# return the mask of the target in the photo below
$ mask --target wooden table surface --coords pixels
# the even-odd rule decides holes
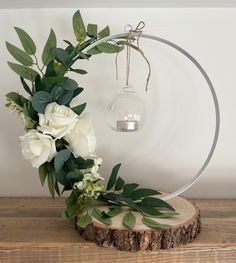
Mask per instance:
[[[70,263],[72,262],[101,263],[99,262],[112,263],[148,262],[169,263],[175,262],[182,263],[192,263],[196,262],[203,263],[214,262],[221,263],[236,263],[236,200],[194,200],[197,205],[201,210],[202,218],[202,231],[193,243],[181,246],[177,248],[169,250],[163,250],[155,252],[124,252],[111,248],[101,248],[90,242],[83,240],[76,232],[72,221],[65,220],[59,215],[64,208],[64,201],[57,199],[54,201],[47,198],[0,198],[0,263],[28,263],[41,262],[45,263],[56,262]]]

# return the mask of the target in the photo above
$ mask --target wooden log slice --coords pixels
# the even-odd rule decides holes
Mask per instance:
[[[177,246],[181,244],[192,242],[195,237],[197,236],[201,229],[200,212],[196,206],[182,197],[176,197],[167,202],[177,210],[175,211],[180,214],[171,218],[152,218],[160,223],[170,225],[171,227],[163,229],[150,229],[142,223],[142,216],[138,213],[134,212],[136,219],[136,223],[134,229],[131,230],[122,225],[122,218],[127,211],[124,210],[123,212],[112,219],[112,224],[108,226],[101,223],[95,219],[93,219],[93,223],[89,225],[84,229],[80,228],[75,224],[79,234],[87,240],[94,241],[97,245],[107,247],[114,247],[120,250],[127,251],[149,250],[154,251],[161,249],[169,249]],[[106,211],[108,207],[98,206],[99,209]]]

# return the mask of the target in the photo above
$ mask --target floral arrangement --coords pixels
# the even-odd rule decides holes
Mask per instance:
[[[73,107],[73,99],[79,95],[83,90],[74,79],[67,77],[67,73],[86,74],[85,70],[76,67],[75,63],[83,59],[89,59],[94,55],[102,53],[116,53],[122,50],[125,42],[120,39],[116,41],[106,41],[84,53],[85,48],[102,38],[109,36],[110,31],[108,26],[98,32],[97,25],[89,23],[86,28],[79,10],[73,15],[73,27],[76,40],[75,45],[65,39],[66,47],[62,48],[57,47],[56,35],[52,29],[44,47],[41,58],[42,64],[36,55],[36,45],[30,36],[22,29],[15,27],[17,33],[23,48],[23,50],[7,42],[6,45],[9,52],[20,64],[8,62],[9,67],[20,76],[21,83],[28,95],[27,98],[15,92],[11,92],[6,95],[6,106],[13,112],[17,113],[23,121],[26,133],[20,138],[23,157],[31,162],[33,167],[38,168],[41,183],[43,186],[46,180],[52,197],[59,196],[64,192],[69,192],[66,202],[66,211],[62,214],[66,218],[72,218],[78,216],[78,225],[84,229],[94,218],[105,224],[110,225],[112,218],[122,212],[124,206],[129,208],[123,219],[123,225],[128,228],[133,228],[135,224],[135,212],[143,214],[143,223],[152,228],[159,228],[166,227],[151,218],[158,217],[169,217],[177,215],[174,208],[164,201],[155,196],[162,194],[154,189],[141,188],[135,183],[126,183],[118,174],[121,164],[116,165],[113,169],[106,188],[102,182],[103,178],[98,171],[103,159],[96,157],[96,140],[90,114],[84,112],[86,103]],[[107,205],[107,211],[102,211],[94,206],[95,201]]]

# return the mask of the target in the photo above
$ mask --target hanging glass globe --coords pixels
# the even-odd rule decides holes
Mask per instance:
[[[142,128],[145,118],[145,107],[142,101],[131,86],[127,86],[122,89],[121,93],[117,94],[114,98],[108,105],[106,111],[106,120],[110,127],[114,130],[120,132],[134,132],[139,130]]]

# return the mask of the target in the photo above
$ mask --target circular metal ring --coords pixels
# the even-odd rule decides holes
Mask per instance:
[[[170,41],[152,35],[142,34],[141,33],[140,37],[157,41],[167,45],[173,48],[181,53],[191,61],[197,68],[207,83],[211,93],[214,105],[215,113],[215,128],[214,135],[210,150],[203,164],[197,173],[193,177],[193,178],[180,188],[176,191],[161,198],[163,200],[169,200],[183,193],[190,188],[193,184],[197,182],[207,167],[214,153],[217,143],[219,135],[220,123],[220,116],[218,99],[212,83],[209,77],[206,72],[196,59],[186,51],[182,48]],[[87,52],[92,48],[96,46],[109,40],[120,38],[128,36],[128,33],[122,33],[120,34],[112,35],[99,40],[89,46],[82,51]],[[133,33],[133,36],[137,36],[137,33]]]

